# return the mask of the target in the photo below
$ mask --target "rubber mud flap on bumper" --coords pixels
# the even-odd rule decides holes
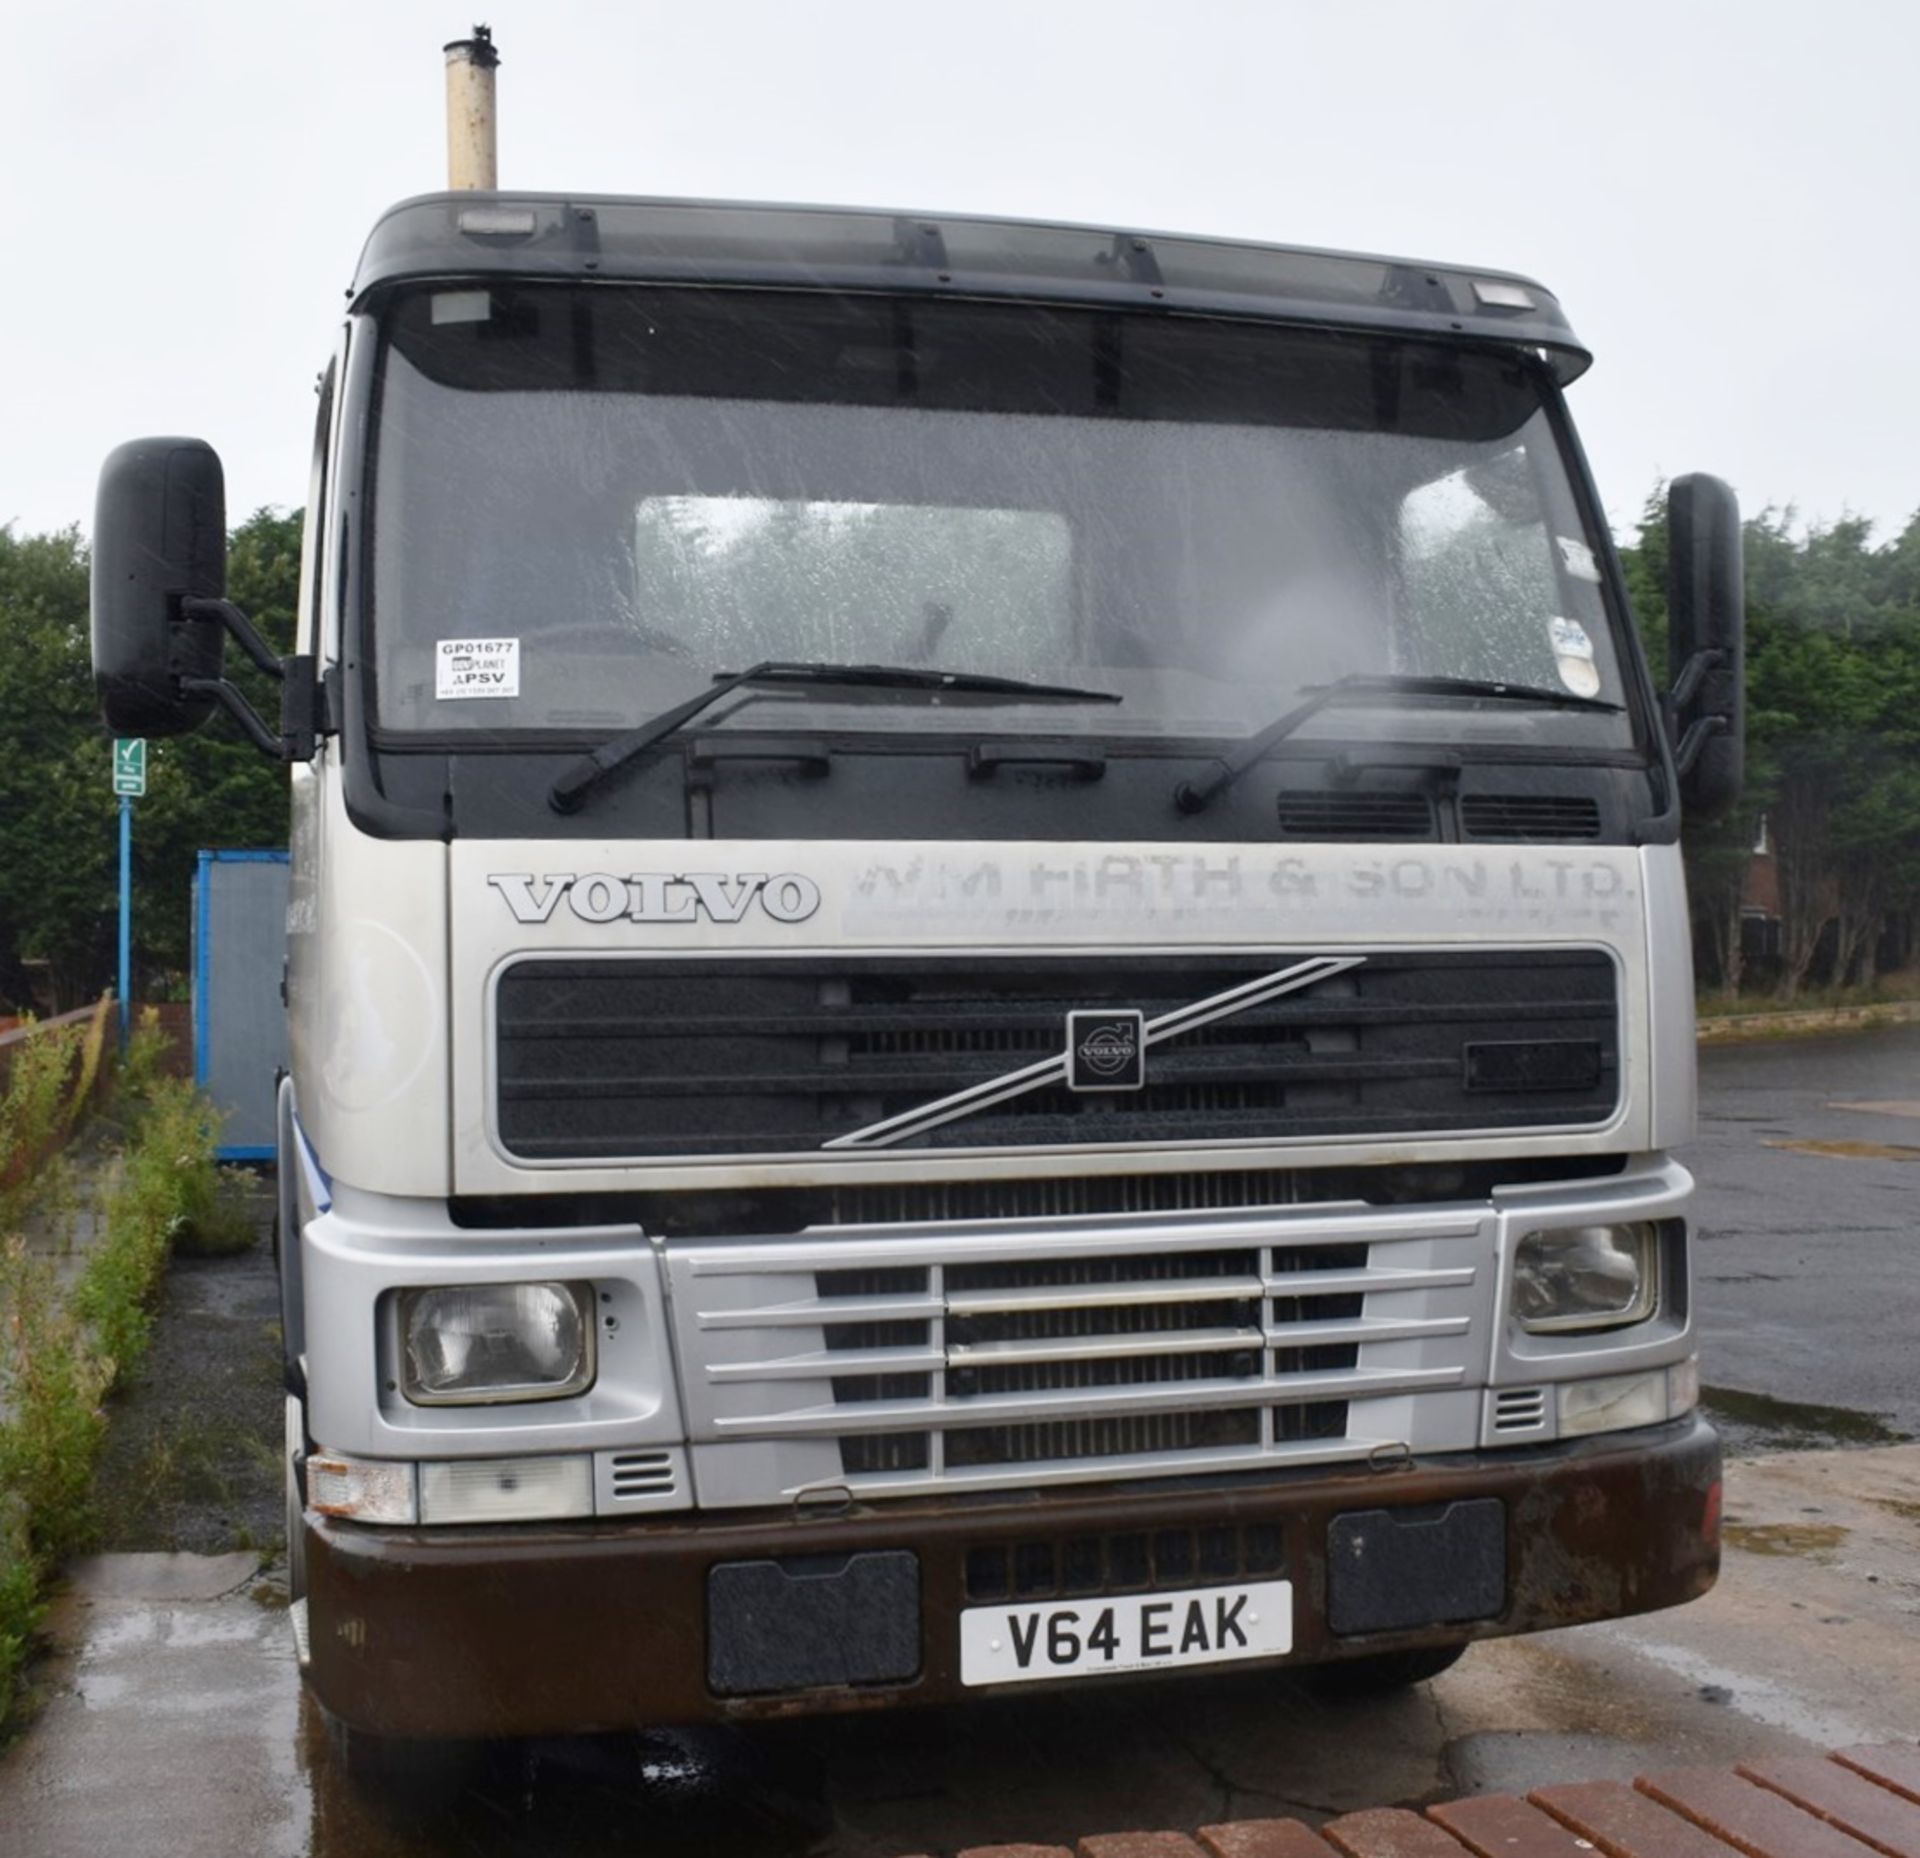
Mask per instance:
[[[922,1665],[919,1562],[912,1552],[893,1551],[721,1563],[708,1573],[708,1683],[716,1695],[753,1695],[912,1680]]]

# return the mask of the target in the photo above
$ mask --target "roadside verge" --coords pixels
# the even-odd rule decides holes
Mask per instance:
[[[108,1420],[103,1401],[137,1366],[147,1345],[154,1296],[176,1239],[194,1233],[216,1233],[224,1222],[214,1158],[218,1119],[190,1085],[163,1074],[165,1041],[150,1018],[136,1034],[115,1083],[115,1104],[124,1140],[89,1156],[87,1191],[70,1154],[49,1154],[47,1136],[70,1137],[96,1086],[105,1004],[87,1032],[49,1031],[31,1063],[16,1062],[0,1107],[0,1129],[32,1145],[23,1162],[0,1153],[0,1177],[14,1180],[0,1226],[0,1737],[18,1719],[21,1678],[43,1612],[46,1583],[64,1559],[86,1544],[92,1524],[91,1485]],[[75,1273],[71,1259],[83,1220],[87,1249]],[[33,1245],[22,1233],[37,1225]]]
[[[1920,999],[1822,1008],[1697,1016],[1696,1029],[1699,1044],[1715,1044],[1861,1030],[1920,1021]]]

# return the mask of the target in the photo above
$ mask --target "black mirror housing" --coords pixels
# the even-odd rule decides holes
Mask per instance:
[[[1730,487],[1717,478],[1695,473],[1674,480],[1669,489],[1669,553],[1670,689],[1667,706],[1683,809],[1688,816],[1709,819],[1725,815],[1737,803],[1744,781],[1745,719],[1745,611],[1742,531],[1737,501]]]
[[[210,693],[184,688],[182,680],[218,681],[222,670],[225,630],[218,619],[186,615],[184,601],[225,597],[226,543],[223,471],[217,454],[203,441],[176,436],[134,440],[112,451],[102,469],[97,499],[91,573],[91,642],[96,691],[107,726],[117,735],[162,737],[197,729],[215,705]]]

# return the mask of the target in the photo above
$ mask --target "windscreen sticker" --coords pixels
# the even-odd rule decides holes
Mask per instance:
[[[435,655],[435,696],[440,700],[518,697],[519,693],[519,638],[495,639],[438,640]]]
[[[1595,584],[1600,583],[1601,575],[1594,551],[1582,540],[1557,535],[1556,540],[1567,572],[1573,578]]]
[[[1601,685],[1592,639],[1579,621],[1556,616],[1549,620],[1549,636],[1559,676],[1564,686],[1574,694],[1585,697],[1597,696]]]

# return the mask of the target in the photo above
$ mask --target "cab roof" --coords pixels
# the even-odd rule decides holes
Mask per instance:
[[[382,215],[368,238],[349,295],[357,307],[389,285],[412,281],[485,277],[825,289],[1124,307],[1366,331],[1390,331],[1540,352],[1564,385],[1590,363],[1554,296],[1534,280],[1508,273],[1363,255],[1101,227],[869,209],[527,193],[460,192],[423,195],[400,202]]]

